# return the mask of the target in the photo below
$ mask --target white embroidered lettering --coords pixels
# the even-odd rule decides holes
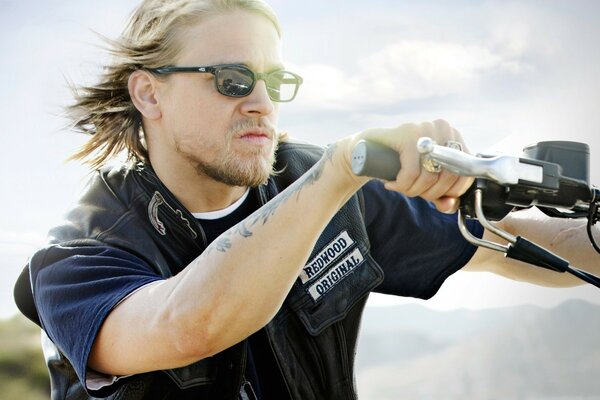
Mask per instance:
[[[309,287],[308,291],[312,298],[316,301],[323,295],[345,278],[359,266],[364,262],[364,258],[358,247],[352,251],[352,253],[335,265],[323,276],[317,280],[314,284]]]
[[[305,284],[319,275],[331,265],[347,250],[355,243],[346,230],[338,235],[335,239],[328,244],[312,259],[305,265],[299,276],[302,283]]]

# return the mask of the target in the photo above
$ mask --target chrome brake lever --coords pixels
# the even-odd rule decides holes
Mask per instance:
[[[447,147],[438,145],[430,138],[424,137],[417,142],[417,149],[422,156],[431,160],[443,168],[457,175],[489,179],[503,185],[516,185],[521,180],[537,183],[542,183],[544,174],[543,167],[522,162],[518,157],[506,156],[497,156],[484,158],[471,155],[457,149]]]

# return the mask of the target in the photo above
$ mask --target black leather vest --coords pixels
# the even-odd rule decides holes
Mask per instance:
[[[368,295],[383,279],[383,272],[371,257],[361,209],[362,205],[359,191],[335,216],[323,231],[303,271],[293,286],[280,310],[265,328],[270,343],[292,398],[299,400],[356,399],[353,368],[360,320]],[[144,260],[164,277],[174,276],[206,248],[204,233],[193,217],[162,184],[150,168],[142,166],[100,172],[78,204],[67,216],[67,223],[51,230],[51,245],[72,246],[113,246],[127,251]],[[143,374],[124,379],[121,387],[108,399],[237,399],[245,367],[246,343],[242,342],[216,355],[182,368]],[[278,151],[276,169],[282,172],[255,191],[262,203],[266,202],[306,172],[322,156],[322,149],[311,145],[282,143]],[[91,399],[77,378],[69,361],[47,339],[45,354],[51,377],[53,399]],[[15,294],[20,307],[34,322],[38,317],[32,307],[30,289],[20,278]],[[32,263],[43,258],[42,250],[32,257]]]

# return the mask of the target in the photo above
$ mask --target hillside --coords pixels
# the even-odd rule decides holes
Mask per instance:
[[[0,320],[0,398],[4,400],[47,400],[50,396],[50,390],[47,371],[40,348],[40,337],[39,328],[22,316],[16,316],[8,320]]]
[[[369,309],[365,317],[363,334],[359,344],[357,380],[361,399],[377,400],[398,399],[478,399],[600,399],[600,347],[598,343],[600,328],[600,307],[583,302],[572,301],[550,310],[533,307],[518,307],[494,310],[435,312],[415,306]]]

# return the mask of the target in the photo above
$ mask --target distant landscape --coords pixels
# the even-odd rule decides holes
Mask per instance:
[[[48,400],[50,396],[50,390],[47,372],[41,350],[39,328],[24,317],[19,315],[8,320],[0,320],[0,398],[4,400]]]
[[[550,310],[528,306],[473,311],[461,310],[443,312],[431,310],[416,304],[390,307],[368,307],[364,317],[357,359],[357,381],[360,400],[430,399],[435,400],[505,400],[600,400],[600,306],[581,301],[570,301]],[[49,387],[47,374],[41,353],[38,328],[22,316],[0,321],[0,398],[4,400],[30,400],[49,399]]]
[[[581,301],[570,301],[552,309],[526,306],[475,311],[462,310],[439,312],[413,305],[384,308],[368,308],[363,321],[363,328],[358,352],[357,377],[360,399],[371,400],[423,399],[448,400],[516,399],[521,400],[600,400],[600,306]]]

